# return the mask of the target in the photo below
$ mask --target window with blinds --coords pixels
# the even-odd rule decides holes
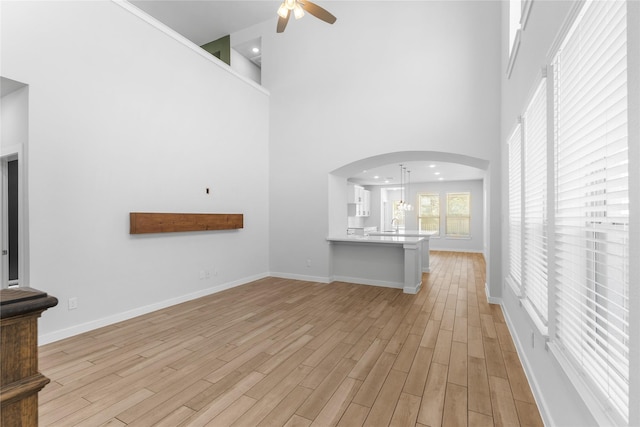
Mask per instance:
[[[400,228],[404,228],[405,226],[405,211],[399,207],[401,202],[400,200],[397,200],[392,202],[392,218],[396,220],[397,222],[397,227]]]
[[[524,203],[523,270],[522,291],[524,297],[541,322],[546,326],[548,317],[548,287],[547,254],[547,112],[546,79],[544,77],[536,90],[522,117],[523,124],[524,176]]]
[[[556,327],[555,338],[562,352],[600,395],[628,422],[629,393],[629,204],[627,117],[626,3],[617,1],[594,1],[585,4],[554,59],[556,181],[555,260]]]
[[[438,236],[440,228],[440,198],[438,193],[420,193],[418,196],[418,204],[419,208],[418,217],[419,231],[432,231],[437,233],[432,236]]]
[[[470,237],[470,193],[448,193],[447,196],[446,231],[446,235],[450,237]]]
[[[509,206],[508,210],[509,226],[509,281],[517,295],[520,295],[521,289],[521,250],[522,210],[521,205],[522,199],[521,174],[522,152],[521,148],[522,144],[521,126],[518,124],[508,141],[508,153],[509,185],[508,189],[509,195]]]

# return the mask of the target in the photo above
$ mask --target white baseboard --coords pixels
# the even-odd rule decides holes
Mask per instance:
[[[276,272],[270,272],[269,275],[271,277],[296,280],[311,282],[325,283],[329,283],[331,282],[330,278],[326,277],[318,276],[313,276],[296,274]]]
[[[407,294],[417,294],[421,288],[422,285],[422,281],[413,286],[409,287],[404,286],[403,288],[403,292]]]
[[[502,311],[509,330],[514,342],[526,376],[531,387],[534,398],[538,407],[545,426],[551,426],[556,425],[551,417],[544,395],[541,394],[539,385],[530,364],[518,335],[511,332],[516,330],[508,313],[508,312],[501,303]]]
[[[196,292],[184,295],[124,312],[118,313],[99,319],[81,324],[68,328],[41,335],[38,338],[38,345],[44,345],[113,324],[123,321],[178,304],[206,296],[258,280],[270,276],[266,273],[263,273],[222,284]]]
[[[501,305],[502,303],[502,298],[494,297],[490,296],[489,288],[487,283],[485,281],[485,292],[487,300],[490,304],[497,304]]]

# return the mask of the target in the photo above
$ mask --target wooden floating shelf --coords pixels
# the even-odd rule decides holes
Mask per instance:
[[[181,213],[152,213],[130,212],[130,234],[160,233],[198,231],[239,229],[243,228],[243,214],[203,214]]]

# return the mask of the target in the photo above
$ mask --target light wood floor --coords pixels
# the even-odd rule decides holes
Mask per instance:
[[[484,292],[485,266],[482,255],[432,251],[432,273],[424,275],[423,289],[416,295],[405,295],[401,290],[343,283],[324,284],[269,278],[40,347],[40,370],[53,381],[40,393],[40,426],[223,426],[227,425],[250,426],[360,426],[543,425],[499,305],[488,305]]]

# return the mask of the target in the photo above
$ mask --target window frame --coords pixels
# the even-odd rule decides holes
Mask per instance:
[[[522,264],[523,238],[522,234],[523,226],[523,200],[522,196],[523,190],[523,181],[522,177],[523,171],[522,132],[521,118],[519,117],[516,126],[507,141],[508,157],[508,175],[509,179],[508,194],[508,248],[509,270],[507,274],[507,281],[518,298],[522,296]]]
[[[453,192],[451,193],[446,193],[446,201],[445,224],[445,235],[447,238],[458,239],[471,239],[471,192]],[[466,204],[468,213],[465,215],[460,215],[450,214],[450,199],[463,196],[467,198]],[[466,228],[469,231],[465,234],[455,234],[449,232],[449,219],[451,218],[466,220],[467,224]]]
[[[392,217],[393,219],[397,219],[397,228],[400,229],[404,229],[405,227],[405,219],[406,213],[403,209],[399,209],[399,205],[401,201],[402,200],[393,200],[392,203]]]
[[[629,121],[629,91],[627,71],[627,27],[611,26],[603,30],[593,26],[581,27],[582,20],[595,19],[599,22],[615,22],[611,16],[605,16],[595,8],[621,6],[617,13],[623,13],[625,25],[628,18],[628,2],[586,2],[572,11],[572,20],[565,30],[550,60],[554,74],[554,142],[556,183],[554,203],[556,220],[554,229],[556,261],[552,285],[555,289],[556,319],[550,349],[586,401],[594,402],[589,407],[601,424],[628,425],[632,409],[630,392],[631,382],[629,287],[629,199],[630,191],[628,134],[623,137],[626,154],[620,164],[626,165],[626,190],[617,183],[614,189],[607,183],[607,179],[619,180],[621,171],[615,163],[619,148],[614,119],[621,114],[608,111],[621,104],[626,115],[623,126],[616,127],[628,131]],[[616,308],[608,292],[616,293],[612,287],[615,277],[609,270],[618,255],[612,251],[619,238],[623,247],[621,263],[627,270],[622,272],[622,303]],[[628,102],[612,101],[618,82],[609,78],[616,75],[613,67],[623,63],[625,89],[623,99]],[[592,93],[587,88],[597,83],[599,97],[595,99],[580,99],[580,106],[573,105],[574,100],[565,94],[565,87],[570,86],[574,93]],[[618,217],[614,207],[624,199],[623,191],[627,194],[626,218]],[[606,56],[616,52],[615,46],[621,40],[616,31],[624,35],[624,47],[617,47],[624,60]],[[597,50],[562,52],[577,39],[580,49],[597,46]],[[627,324],[627,331],[619,330],[619,318],[626,315],[621,324]],[[573,200],[585,200],[577,212]],[[570,69],[572,56],[581,59],[573,64],[573,75]],[[563,120],[570,117],[569,124],[563,126]],[[571,125],[571,134],[562,130]],[[577,139],[566,135],[586,135]],[[583,73],[584,68],[599,72]],[[573,321],[578,314],[581,322]],[[604,117],[605,123],[597,123]],[[627,220],[619,224],[620,218]],[[606,38],[598,32],[605,32]]]
[[[525,30],[533,0],[509,0],[508,5],[508,13],[509,19],[507,20],[508,30],[508,51],[507,53],[508,61],[506,73],[507,73],[507,78],[510,78],[520,46],[521,36],[522,32]],[[518,5],[518,10],[512,13],[512,9],[514,5]]]
[[[625,67],[640,57],[637,53],[632,58],[631,42],[637,48],[640,43],[637,30],[633,34],[622,23],[640,16],[640,6],[631,2],[600,2],[585,0],[573,5],[551,48],[547,61],[547,166],[547,243],[548,269],[547,324],[546,347],[573,384],[599,425],[634,425],[640,423],[640,408],[635,403],[640,395],[640,368],[633,365],[640,355],[640,337],[637,333],[640,316],[640,301],[631,297],[630,283],[639,283],[640,267],[627,260],[631,254],[639,252],[640,238],[628,230],[640,228],[637,210],[640,200],[632,185],[640,175],[636,170],[640,161],[640,150],[630,148],[640,135],[640,120],[629,114],[640,107],[640,94],[630,90],[629,80],[638,76],[639,68],[615,81],[611,76],[621,76],[615,64]],[[583,160],[597,154],[588,141],[612,134],[615,129],[627,129],[627,141],[618,142],[618,136],[611,137],[617,145],[604,151],[604,161],[607,166],[611,158],[625,150],[609,169],[615,174],[616,187],[608,189],[607,177],[601,179],[602,170]],[[559,101],[556,89],[558,67],[554,59],[576,31],[584,31],[578,47],[570,55],[581,60],[573,65],[575,72],[561,77],[571,82],[561,95],[572,101]],[[578,142],[570,151],[557,149],[558,130]],[[611,117],[622,117],[621,112],[603,113],[602,110],[618,105],[625,109],[627,117],[609,125]],[[535,325],[538,317],[521,298],[519,302]],[[567,232],[567,218],[578,220],[575,233]],[[559,123],[557,110],[559,103],[567,112]],[[557,182],[569,182],[571,186],[559,189]],[[627,280],[625,285],[613,285],[609,282]],[[619,194],[628,193],[610,201],[611,194]],[[603,117],[608,117],[603,126],[596,121]],[[581,351],[576,354],[569,351],[572,345]],[[575,289],[580,292],[571,297],[566,296]],[[587,9],[591,18],[583,18]],[[583,79],[594,86],[584,86]],[[508,223],[508,234],[514,232]],[[604,28],[597,23],[610,23]],[[626,48],[621,48],[621,43],[629,43]],[[522,197],[527,196],[523,184]],[[635,132],[632,140],[631,129]]]
[[[548,265],[549,229],[549,218],[547,206],[549,196],[548,187],[548,122],[547,83],[546,74],[543,72],[522,116],[522,251],[522,274],[521,291],[522,303],[542,335],[546,337],[548,333],[548,287],[549,269]]]
[[[435,231],[437,232],[430,237],[433,238],[440,237],[441,219],[440,197],[440,193],[418,193],[418,230],[421,231]],[[437,200],[437,215],[421,215],[422,211],[422,197],[428,197],[432,200]],[[426,220],[437,220],[437,230],[423,230],[422,225],[423,218]]]

